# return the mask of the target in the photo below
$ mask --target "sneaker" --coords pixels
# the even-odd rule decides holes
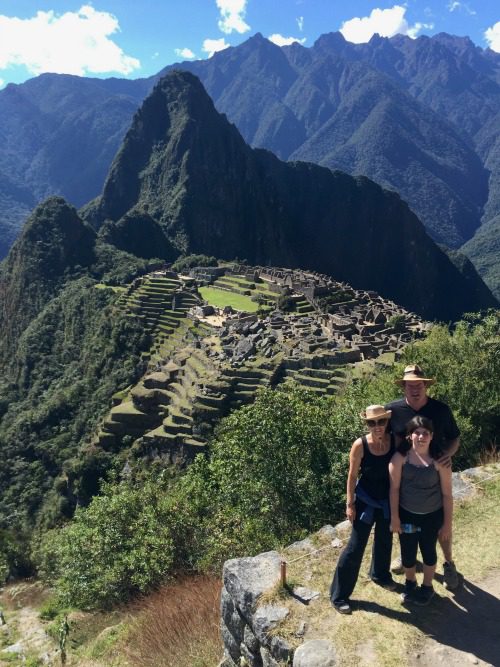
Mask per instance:
[[[334,608],[341,614],[348,615],[352,613],[352,610],[350,605],[348,601],[341,600],[333,603]]]
[[[415,581],[406,580],[405,583],[403,592],[401,595],[401,602],[404,604],[414,601],[414,596],[417,589],[417,582]]]
[[[425,606],[429,604],[435,593],[432,586],[421,585],[415,592],[412,601],[415,604],[421,606]]]
[[[396,558],[391,562],[391,564],[390,569],[392,573],[399,575],[404,574],[404,569],[402,563],[401,557],[400,556]]]
[[[396,590],[397,586],[396,582],[391,578],[386,580],[379,580],[372,578],[371,581],[375,584],[389,591],[393,591]]]
[[[444,578],[444,585],[446,589],[450,590],[454,590],[458,587],[459,583],[459,579],[456,567],[453,561],[448,562],[444,562],[443,566]]]

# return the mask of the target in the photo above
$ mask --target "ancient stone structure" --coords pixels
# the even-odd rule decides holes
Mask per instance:
[[[121,301],[129,316],[139,319],[152,338],[151,350],[143,356],[148,371],[137,385],[114,395],[113,406],[96,438],[101,447],[115,449],[133,441],[136,456],[156,458],[183,465],[204,449],[217,421],[231,410],[254,400],[258,388],[291,381],[319,394],[334,394],[344,381],[345,370],[348,365],[389,352],[397,353],[413,337],[419,336],[426,326],[419,318],[373,292],[357,290],[316,273],[271,267],[249,267],[245,265],[230,265],[222,267],[194,267],[188,276],[180,276],[168,270],[157,271],[137,279],[128,288]],[[263,309],[259,314],[234,311],[230,306],[220,310],[204,303],[196,287],[208,282],[218,289],[243,295],[258,303]],[[282,312],[277,308],[282,295],[293,312]]]

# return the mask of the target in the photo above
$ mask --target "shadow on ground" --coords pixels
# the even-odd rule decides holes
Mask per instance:
[[[412,623],[429,637],[421,651],[409,658],[409,664],[423,667],[441,662],[446,663],[447,667],[464,664],[464,653],[494,667],[500,667],[500,633],[499,629],[500,609],[500,600],[495,593],[500,593],[498,583],[500,576],[496,572],[496,577],[477,585],[465,579],[454,593],[452,598],[436,596],[427,607],[407,606],[399,612],[374,602],[356,601],[354,608],[384,615],[404,623]]]

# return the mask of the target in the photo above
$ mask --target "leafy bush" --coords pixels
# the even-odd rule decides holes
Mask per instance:
[[[295,303],[294,299],[290,296],[283,294],[278,297],[277,302],[277,308],[283,312],[289,312],[293,311],[295,307]]]
[[[216,257],[201,254],[199,255],[192,254],[177,259],[172,265],[172,270],[181,273],[185,270],[196,266],[205,267],[203,266],[212,267],[219,266]]]
[[[56,576],[59,593],[63,602],[83,608],[106,607],[124,600],[136,593],[144,593],[166,576],[172,565],[174,548],[168,524],[168,504],[165,496],[158,492],[156,484],[151,480],[143,486],[136,486],[123,483],[113,485],[105,484],[101,495],[95,497],[89,506],[76,512],[73,521],[43,543],[40,550],[41,571],[47,573],[51,570]],[[54,560],[57,564],[55,573],[53,569]]]
[[[210,460],[199,458],[179,482],[174,492],[176,499],[176,518],[184,525],[196,525],[196,534],[179,531],[177,542],[186,541],[186,550],[201,569],[218,567],[225,558],[257,552],[292,540],[339,517],[344,497],[348,453],[354,435],[359,435],[360,423],[353,406],[318,397],[310,392],[291,386],[277,392],[270,389],[260,391],[254,404],[238,411],[223,420],[211,445]]]
[[[405,323],[405,319],[404,315],[394,315],[388,319],[387,324],[389,327],[393,328],[396,333],[402,332],[406,329]]]
[[[445,325],[434,326],[428,336],[423,340],[405,348],[401,363],[420,363],[428,375],[436,378],[437,382],[430,389],[429,394],[448,403],[453,410],[461,431],[461,446],[454,460],[455,466],[462,468],[476,464],[482,450],[496,443],[500,427],[500,325],[500,311],[491,311],[484,316],[472,315],[459,322],[452,331]]]

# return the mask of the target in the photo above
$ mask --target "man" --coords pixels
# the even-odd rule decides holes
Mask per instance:
[[[451,458],[459,448],[459,437],[460,433],[450,408],[444,403],[432,398],[427,395],[427,388],[436,381],[431,378],[426,378],[421,368],[417,365],[409,365],[404,370],[403,378],[395,382],[404,389],[404,398],[395,400],[384,407],[392,412],[390,426],[396,436],[397,442],[406,437],[406,425],[414,416],[419,415],[425,416],[433,422],[434,428],[434,441],[438,446],[441,454],[438,462],[443,465],[451,466]],[[455,565],[452,556],[452,543],[451,536],[448,540],[438,539],[445,558],[443,567],[444,573],[444,586],[450,590],[457,588],[459,581]],[[398,558],[391,566],[392,571],[396,573],[403,573],[401,562]]]

